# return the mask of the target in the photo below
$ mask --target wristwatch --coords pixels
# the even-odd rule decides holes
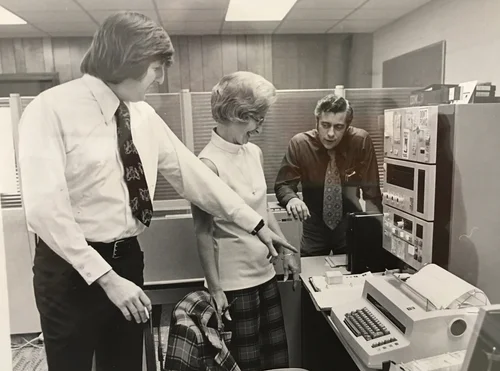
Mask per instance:
[[[260,220],[260,221],[251,233],[253,235],[257,235],[258,232],[263,228],[265,224],[263,219]]]

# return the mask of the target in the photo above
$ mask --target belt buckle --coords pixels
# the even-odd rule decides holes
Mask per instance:
[[[113,259],[118,259],[122,257],[118,250],[119,245],[125,242],[124,240],[117,240],[119,241],[115,241],[113,245],[112,258]]]

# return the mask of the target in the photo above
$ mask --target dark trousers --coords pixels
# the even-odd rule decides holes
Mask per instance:
[[[91,371],[94,351],[96,355],[97,369],[101,371],[115,370],[124,371],[142,371],[143,335],[143,324],[138,324],[134,321],[127,321],[121,312],[109,299],[101,287],[96,283],[89,286],[74,268],[50,249],[41,239],[37,245],[34,263],[34,288],[36,302],[40,315],[49,371]],[[143,254],[135,238],[117,260],[113,259],[107,250],[103,256],[110,264],[116,273],[142,287],[143,283]]]
[[[334,254],[342,254],[346,252],[346,240],[347,218],[344,217],[342,221],[332,230],[323,222],[322,218],[311,212],[311,217],[303,222],[303,231],[301,243],[301,257],[313,256],[329,255],[332,250]]]

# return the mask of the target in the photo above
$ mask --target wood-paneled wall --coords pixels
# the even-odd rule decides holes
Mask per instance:
[[[297,89],[332,88],[339,83],[348,87],[371,87],[371,72],[362,66],[371,66],[372,56],[372,35],[365,35],[334,34],[330,35],[272,35],[172,36],[172,42],[176,50],[175,63],[167,72],[164,84],[158,87],[157,92],[176,92],[183,88],[193,91],[210,91],[216,82],[225,74],[239,70],[248,70],[262,75],[274,83],[278,89]],[[58,72],[60,81],[64,82],[81,76],[80,63],[91,42],[91,38],[25,38],[23,39],[0,39],[0,73],[19,73]]]
[[[81,59],[91,43],[91,38],[24,38],[22,39],[0,39],[0,73],[23,73],[58,72],[60,81],[64,82],[81,76],[79,69]]]

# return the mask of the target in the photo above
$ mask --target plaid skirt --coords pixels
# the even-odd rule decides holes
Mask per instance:
[[[232,321],[226,323],[225,328],[233,333],[229,350],[242,371],[257,371],[275,368],[285,368],[289,366],[288,348],[283,316],[281,300],[277,281],[274,277],[265,283],[255,287],[239,290],[225,292],[228,302],[232,302],[236,298],[234,303],[229,310]]]

